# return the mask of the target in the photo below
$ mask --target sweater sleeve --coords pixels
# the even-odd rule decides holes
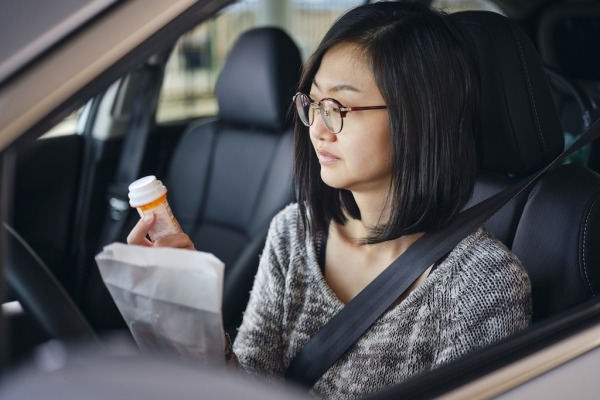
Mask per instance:
[[[449,308],[443,317],[445,321],[441,325],[439,349],[436,361],[432,367],[440,365],[504,338],[529,326],[531,315],[531,290],[529,278],[518,259],[494,239],[488,238],[487,246],[470,251],[464,261],[459,267],[455,283],[448,288]]]
[[[282,249],[286,248],[281,243],[281,238],[278,232],[276,220],[275,219],[270,228],[254,282],[249,301],[239,330],[234,345],[234,351],[242,368],[253,375],[259,375],[267,379],[281,377],[284,371],[282,363],[283,355],[282,325],[284,289],[285,281],[281,268],[282,262]]]

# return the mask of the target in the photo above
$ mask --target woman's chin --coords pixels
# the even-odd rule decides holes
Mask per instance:
[[[345,189],[349,186],[347,186],[347,182],[332,174],[329,174],[325,173],[322,169],[321,174],[321,178],[324,183],[328,186],[335,189]]]

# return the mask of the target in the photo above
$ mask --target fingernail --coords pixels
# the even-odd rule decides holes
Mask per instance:
[[[154,217],[154,215],[152,214],[145,214],[143,218],[144,222],[147,224],[151,223],[153,221]]]

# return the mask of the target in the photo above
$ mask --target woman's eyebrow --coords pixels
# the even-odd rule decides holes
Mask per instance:
[[[360,90],[354,86],[350,84],[345,83],[341,83],[335,85],[329,89],[330,92],[351,91],[356,92],[360,92]],[[316,88],[320,90],[320,88],[316,80],[314,79],[313,78],[312,83]]]
[[[349,84],[342,83],[334,86],[330,89],[333,92],[346,91],[350,91],[359,92],[361,91],[357,88]]]

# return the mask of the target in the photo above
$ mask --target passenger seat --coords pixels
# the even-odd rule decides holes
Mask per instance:
[[[290,106],[298,81],[301,65],[300,51],[289,36],[280,28],[265,27],[249,30],[238,39],[227,58],[216,87],[219,110],[217,118],[211,121],[192,124],[183,135],[172,156],[165,183],[169,190],[169,202],[184,231],[190,235],[198,250],[213,253],[226,264],[223,305],[225,329],[234,337],[246,306],[271,218],[282,208],[293,200],[292,174],[293,148],[292,116]]]

